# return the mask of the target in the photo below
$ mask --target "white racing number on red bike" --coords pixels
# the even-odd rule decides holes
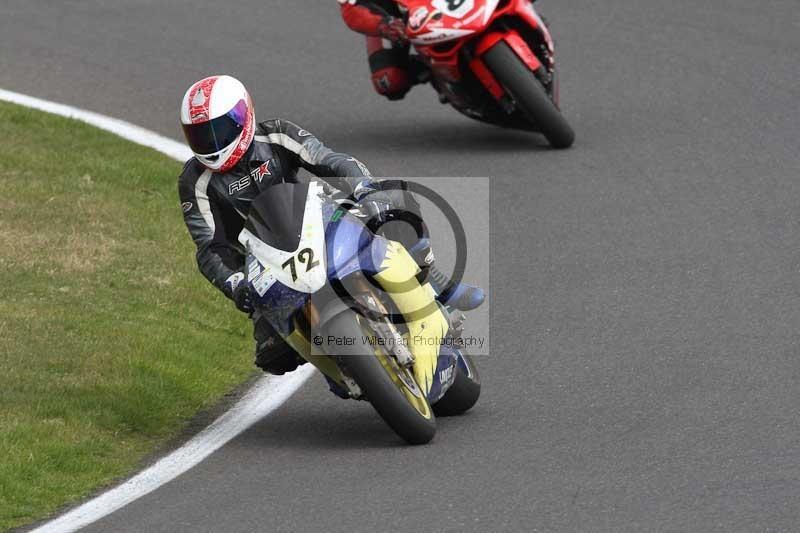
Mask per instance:
[[[485,25],[498,5],[499,0],[432,0],[429,6],[436,11],[429,14],[425,14],[426,8],[420,8],[413,15],[413,22],[417,25],[410,28],[415,32],[430,30],[425,33],[411,36],[410,41],[414,44],[420,46],[426,46],[459,39],[479,31],[481,23]],[[430,18],[434,13],[447,15],[447,18],[440,22],[436,17]],[[429,20],[437,20],[437,24],[431,24]]]
[[[433,0],[431,4],[436,9],[453,18],[459,19],[462,18],[471,11],[475,6],[475,0]]]

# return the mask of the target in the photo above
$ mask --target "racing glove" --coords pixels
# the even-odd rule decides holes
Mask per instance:
[[[390,192],[381,190],[379,184],[371,179],[363,181],[357,185],[353,193],[355,199],[359,208],[368,218],[383,221],[383,214],[395,207],[395,203]]]
[[[249,284],[245,282],[245,277],[243,272],[236,272],[227,278],[224,285],[226,294],[233,300],[237,308],[241,311],[250,315],[254,310]]]
[[[382,235],[392,240],[398,241],[411,250],[421,240],[428,241],[428,231],[421,216],[420,207],[413,195],[408,192],[406,184],[399,180],[364,180],[356,187],[353,194],[357,201],[357,207],[364,222],[371,231]],[[398,223],[386,224],[393,221]]]
[[[406,32],[406,26],[403,20],[399,18],[390,16],[385,16],[378,26],[378,35],[397,44],[405,44],[408,40]]]

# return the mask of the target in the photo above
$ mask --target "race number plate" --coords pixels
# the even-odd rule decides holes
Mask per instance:
[[[431,5],[436,8],[436,9],[453,18],[460,19],[473,10],[475,4],[475,0],[434,0]]]

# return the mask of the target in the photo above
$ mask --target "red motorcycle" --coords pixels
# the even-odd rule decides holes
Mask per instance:
[[[531,0],[397,0],[407,11],[407,34],[420,58],[429,68],[432,84],[442,100],[469,117],[498,125],[541,132],[554,148],[567,148],[573,144],[574,132],[559,110],[559,93],[553,41],[546,24],[533,7]]]

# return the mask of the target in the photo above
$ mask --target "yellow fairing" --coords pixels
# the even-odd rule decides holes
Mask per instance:
[[[437,363],[441,343],[449,328],[447,320],[435,300],[436,295],[430,284],[420,285],[415,276],[420,269],[405,248],[397,242],[390,241],[385,258],[381,265],[382,271],[374,277],[387,292],[405,319],[409,331],[407,339],[409,348],[415,357],[414,374],[419,385],[426,394],[430,392]]]

